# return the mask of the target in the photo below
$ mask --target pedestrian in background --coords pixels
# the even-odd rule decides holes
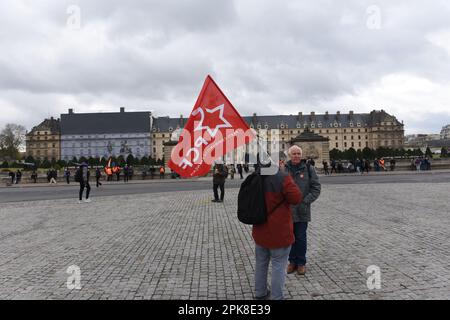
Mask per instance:
[[[100,180],[102,176],[101,171],[99,167],[98,168],[97,166],[95,175],[96,177],[96,187],[99,188],[97,187],[102,186],[102,182],[101,184]]]
[[[214,198],[211,202],[223,202],[225,193],[225,180],[228,173],[223,164],[218,161],[214,167],[213,172],[213,186]],[[220,188],[221,193],[219,199],[218,190]]]
[[[79,197],[79,203],[82,203],[84,190],[86,189],[86,197],[84,202],[88,203],[92,201],[89,198],[91,189],[89,181],[90,177],[90,173],[88,165],[85,161],[84,161],[78,169],[77,174],[77,180],[78,180],[80,184]]]
[[[70,184],[70,179],[71,173],[69,169],[70,168],[66,168],[64,173],[66,180],[67,184]]]
[[[22,173],[19,169],[16,174],[16,184],[19,184],[21,180],[22,176]]]

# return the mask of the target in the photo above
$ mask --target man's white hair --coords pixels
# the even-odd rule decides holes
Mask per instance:
[[[288,151],[288,155],[291,156],[293,151],[296,150],[300,151],[301,154],[303,154],[302,148],[296,145],[294,145],[290,147]]]

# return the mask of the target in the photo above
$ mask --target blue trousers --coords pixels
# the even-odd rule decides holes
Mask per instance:
[[[307,250],[307,234],[308,222],[298,222],[294,224],[294,228],[295,242],[292,246],[289,256],[289,262],[298,266],[305,266],[307,262],[306,256]]]
[[[272,261],[272,273],[271,286],[272,290],[271,295],[271,300],[283,300],[284,298],[283,291],[285,282],[288,257],[291,246],[285,247],[286,248],[269,249],[256,245],[255,254],[256,252],[255,282],[255,293],[256,297],[263,297],[267,295],[267,283],[269,263]]]

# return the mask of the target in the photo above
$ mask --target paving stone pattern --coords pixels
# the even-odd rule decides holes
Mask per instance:
[[[201,191],[129,196],[94,198],[91,204],[77,204],[76,199],[2,204],[0,208],[0,299],[209,299],[254,299],[254,245],[251,235],[251,227],[241,224],[236,217],[237,189],[227,189],[225,203],[217,204],[211,202],[212,192]],[[285,294],[287,299],[450,299],[450,184],[411,184],[333,185],[324,187],[321,197],[313,206],[313,220],[308,231],[308,263],[306,276],[287,275]],[[366,269],[373,264],[381,269],[381,290],[368,290]],[[67,289],[68,266],[79,266],[81,273],[81,290]]]

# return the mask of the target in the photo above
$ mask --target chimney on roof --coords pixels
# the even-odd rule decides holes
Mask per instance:
[[[354,113],[355,112],[351,111],[349,113],[349,119],[352,119],[354,115]]]
[[[325,119],[328,119],[329,115],[329,113],[327,110],[325,113]]]
[[[180,127],[183,127],[184,125],[184,119],[182,113],[180,116]]]
[[[303,116],[302,112],[299,112],[298,115],[298,121],[300,122],[302,120]]]
[[[69,116],[70,115],[74,113],[72,108],[68,109]]]
[[[125,112],[125,108],[123,107],[120,108],[120,113],[124,113]]]

